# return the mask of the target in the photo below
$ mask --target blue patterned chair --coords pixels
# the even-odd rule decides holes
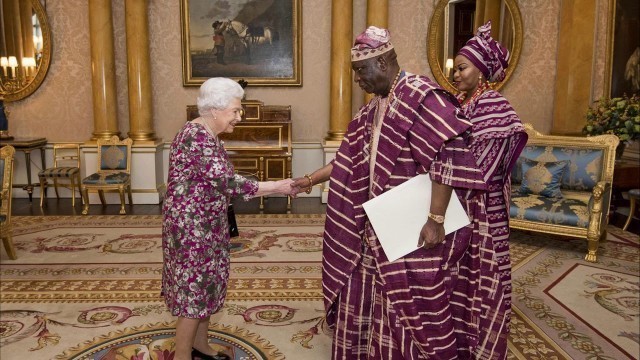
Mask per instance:
[[[44,207],[44,199],[46,196],[46,188],[48,185],[47,179],[51,179],[54,185],[56,197],[59,198],[58,187],[61,186],[70,188],[72,195],[72,207],[75,207],[75,192],[76,186],[81,199],[80,183],[81,185],[80,174],[81,163],[80,156],[80,145],[76,143],[72,144],[53,144],[53,167],[45,169],[39,172],[40,187],[41,191],[40,202],[40,206]],[[61,183],[62,180],[66,183]]]
[[[15,149],[11,146],[5,146],[0,149],[0,238],[1,238],[9,258],[13,260],[17,259],[15,248],[12,241],[11,212],[12,189],[13,171],[13,164]]]
[[[510,228],[588,239],[588,252],[584,259],[596,263],[599,240],[606,237],[606,228],[611,197],[611,189],[615,160],[615,152],[619,139],[614,135],[605,135],[590,137],[556,136],[544,135],[534,130],[530,124],[525,124],[529,139],[512,172],[512,189],[510,209]],[[544,192],[555,187],[558,192],[556,196]],[[560,182],[554,184],[554,178]]]
[[[93,190],[98,191],[102,205],[105,205],[104,191],[119,191],[121,205],[120,214],[126,214],[124,193],[127,192],[130,206],[132,204],[131,181],[130,171],[131,165],[131,155],[132,139],[128,138],[123,140],[114,135],[109,140],[97,139],[98,171],[83,179],[81,185],[81,189],[84,200],[83,215],[88,213],[89,204],[88,191]]]

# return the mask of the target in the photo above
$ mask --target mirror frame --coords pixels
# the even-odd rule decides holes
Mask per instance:
[[[459,92],[449,81],[445,76],[441,68],[436,46],[429,46],[437,41],[438,29],[442,21],[445,7],[449,4],[449,0],[438,0],[430,21],[427,39],[427,54],[428,62],[435,80],[444,88],[450,92],[455,94]],[[500,82],[491,84],[494,90],[499,91],[509,80],[517,65],[521,54],[523,41],[522,19],[519,9],[515,0],[504,0],[506,5],[512,16],[514,28],[514,43],[508,68],[507,67],[505,79]]]
[[[20,100],[25,98],[34,93],[39,88],[48,72],[51,60],[52,50],[51,35],[51,31],[46,12],[39,0],[31,0],[32,7],[40,23],[43,41],[42,48],[42,57],[35,76],[25,87],[17,91],[3,94],[4,101],[9,102]]]

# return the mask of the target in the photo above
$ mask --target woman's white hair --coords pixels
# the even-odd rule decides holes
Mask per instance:
[[[228,78],[218,77],[208,79],[201,85],[197,99],[197,105],[199,113],[202,116],[212,109],[222,110],[227,108],[233,99],[242,99],[244,95],[244,89],[235,81]]]

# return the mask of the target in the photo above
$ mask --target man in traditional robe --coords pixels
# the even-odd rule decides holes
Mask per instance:
[[[351,52],[354,79],[364,91],[377,95],[362,107],[348,126],[348,130],[333,162],[294,182],[301,192],[316,183],[331,179],[330,183],[323,249],[323,288],[327,323],[334,331],[331,357],[336,359],[467,359],[477,341],[477,310],[482,302],[476,296],[478,283],[458,277],[460,262],[471,242],[473,226],[468,226],[445,238],[443,224],[452,189],[486,189],[486,184],[468,146],[471,123],[464,117],[455,98],[426,77],[401,71],[388,30],[371,27],[357,37]],[[421,248],[393,262],[389,262],[361,204],[423,173],[429,173],[432,181],[430,212],[416,241]],[[471,296],[456,303],[451,302],[454,288]],[[462,317],[462,321],[456,321],[453,316]]]

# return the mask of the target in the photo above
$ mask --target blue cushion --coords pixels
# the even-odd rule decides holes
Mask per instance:
[[[564,174],[561,183],[561,188],[564,189],[580,191],[591,191],[598,182],[602,180],[604,150],[600,149],[592,149],[558,145],[554,146],[544,145],[526,145],[517,163],[521,163],[524,158],[546,162],[566,160],[570,161],[570,165]],[[521,183],[522,180],[521,167],[517,164],[512,171],[512,179],[513,183]]]
[[[559,198],[563,195],[560,190],[561,184],[561,180],[570,162],[566,160],[550,162],[544,162],[523,158],[522,161],[522,182],[519,192],[524,195],[531,194],[539,195],[551,198]]]
[[[545,224],[550,224],[576,227],[587,228],[589,219],[589,212],[588,203],[578,198],[573,198],[555,199],[537,195],[524,195],[513,191],[511,195],[510,212],[510,218],[515,219],[527,220]]]
[[[103,184],[112,185],[123,184],[129,181],[130,175],[126,173],[118,172],[120,173],[105,174],[95,173],[87,177],[82,180],[82,184],[90,185],[95,184]]]

